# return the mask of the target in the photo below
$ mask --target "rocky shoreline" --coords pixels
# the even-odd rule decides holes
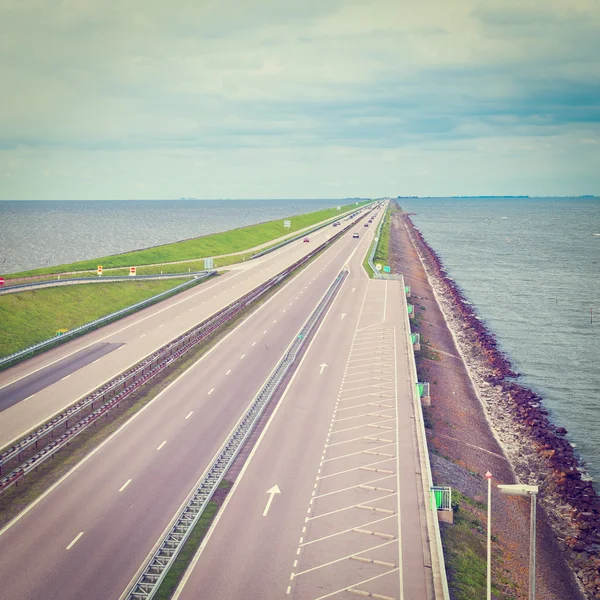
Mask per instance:
[[[406,230],[421,260],[440,307],[465,364],[487,418],[519,482],[540,486],[539,500],[544,509],[550,525],[583,593],[590,599],[600,598],[600,498],[590,482],[582,476],[579,462],[572,446],[566,438],[566,430],[551,423],[540,396],[514,380],[517,376],[506,356],[499,350],[495,337],[483,324],[454,281],[448,277],[440,258],[428,244],[407,215],[402,215]]]

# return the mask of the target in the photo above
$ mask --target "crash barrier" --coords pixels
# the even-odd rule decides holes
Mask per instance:
[[[338,275],[306,322],[293,339],[281,360],[269,376],[265,383],[218,452],[213,461],[194,488],[186,505],[175,518],[173,524],[167,534],[159,541],[157,549],[141,569],[141,573],[131,588],[124,597],[128,600],[149,600],[153,598],[217,488],[235,460],[244,444],[255,428],[269,402],[280,388],[288,375],[296,368],[301,351],[309,341],[321,318],[339,290],[348,273],[345,268]]]

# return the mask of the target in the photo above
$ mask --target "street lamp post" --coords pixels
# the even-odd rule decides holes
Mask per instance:
[[[485,474],[488,484],[487,523],[487,580],[486,599],[491,600],[491,483],[492,475],[489,471]]]
[[[539,486],[514,484],[512,485],[497,485],[501,492],[508,495],[525,496],[530,496],[530,554],[529,577],[529,600],[535,600],[535,591],[536,581],[535,577],[536,565],[536,504],[537,494],[539,490]]]

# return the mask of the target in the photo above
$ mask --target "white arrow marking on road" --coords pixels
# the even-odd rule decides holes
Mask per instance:
[[[320,366],[320,374],[322,374],[324,370],[328,365],[324,363],[323,362]]]
[[[263,512],[263,516],[267,516],[267,515],[275,494],[280,494],[281,492],[277,484],[269,490],[268,489],[266,493],[270,495],[264,510]]]
[[[354,292],[356,289],[357,288],[352,288],[352,292]]]
[[[346,315],[346,313],[342,313],[341,316],[341,317],[343,320]]]

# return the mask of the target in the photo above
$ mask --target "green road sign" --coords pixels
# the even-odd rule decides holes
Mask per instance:
[[[383,269],[385,273],[390,273],[391,271],[390,267],[386,265]]]

